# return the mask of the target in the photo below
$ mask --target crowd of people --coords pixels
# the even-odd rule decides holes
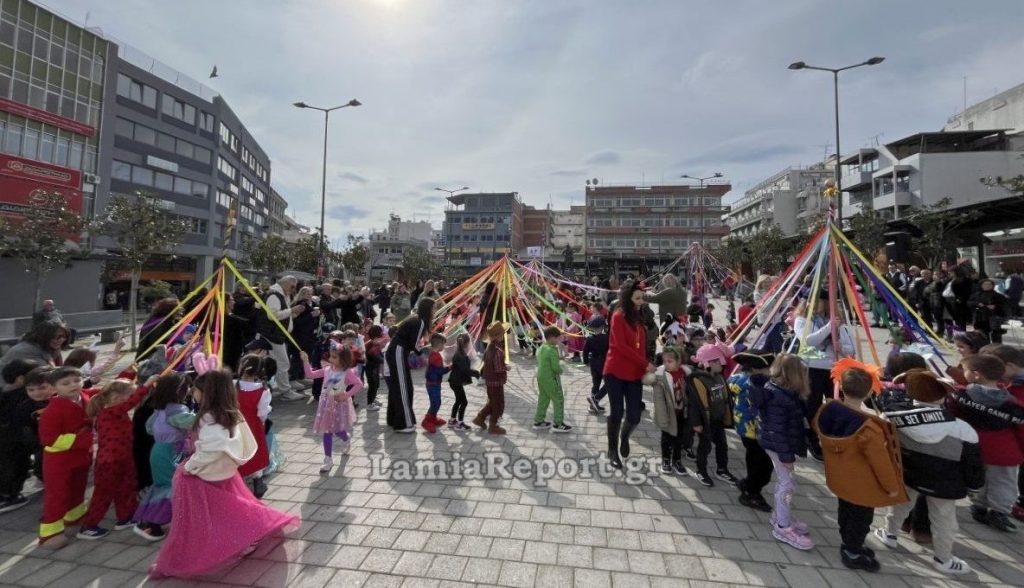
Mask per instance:
[[[386,422],[394,434],[479,429],[487,435],[501,435],[510,354],[536,364],[534,430],[569,434],[563,378],[565,362],[586,364],[593,380],[584,399],[593,418],[606,421],[608,463],[622,469],[650,396],[652,422],[661,432],[661,474],[690,477],[706,488],[718,481],[736,488],[740,505],[770,514],[771,533],[778,541],[803,551],[814,547],[811,529],[792,515],[792,499],[801,493],[793,466],[801,457],[823,462],[827,485],[837,497],[841,563],[852,569],[877,571],[880,567],[867,538],[894,549],[903,530],[919,543],[933,545],[934,568],[949,574],[967,574],[971,567],[952,553],[957,535],[956,501],[970,495],[974,519],[1001,531],[1014,531],[1013,517],[1024,521],[1024,485],[1018,469],[1024,459],[1024,350],[1002,344],[1002,321],[1018,312],[1022,284],[1017,273],[997,283],[959,267],[949,273],[891,266],[884,277],[924,319],[954,340],[962,359],[946,374],[937,374],[923,357],[894,348],[884,367],[853,361],[855,346],[847,324],[832,328],[826,293],[812,297],[806,287],[793,300],[782,330],[805,334],[798,348],[814,352],[795,356],[793,346],[747,348],[743,341],[730,341],[740,323],[771,320],[757,304],[773,286],[770,275],[758,280],[738,308],[731,294],[722,300],[727,320],[716,314],[706,292],[688,293],[675,275],[665,274],[650,288],[642,277],[593,281],[600,289],[567,285],[537,309],[540,325],[502,323],[493,286],[439,318],[434,306],[449,286],[441,281],[384,284],[374,289],[341,281],[307,285],[289,275],[254,291],[241,287],[229,296],[221,360],[196,352],[182,366],[167,366],[195,326],[177,327],[192,307],[175,299],[159,300],[142,326],[134,364],[109,378],[122,346],[103,359],[87,348],[67,349],[72,334],[58,316],[44,317],[0,359],[0,513],[14,511],[30,502],[21,492],[31,475],[44,482],[39,546],[57,549],[73,537],[91,541],[128,528],[147,541],[164,541],[150,572],[155,576],[191,577],[208,574],[250,552],[259,540],[295,526],[296,518],[265,506],[261,501],[277,450],[271,415],[275,401],[316,403],[310,429],[323,441],[322,475],[335,468],[335,444],[347,456],[360,411],[386,410]],[[428,412],[418,422],[413,406],[417,391],[412,372],[423,367]],[[735,476],[728,460],[730,430],[744,447],[743,476]],[[487,398],[467,425],[472,380],[481,382]],[[880,327],[891,321],[884,305],[873,304],[872,317]],[[884,525],[871,531],[875,508],[888,508]],[[95,472],[91,500],[85,499],[90,470]],[[112,528],[102,526],[111,505],[115,510]],[[774,475],[774,497],[763,495]]]

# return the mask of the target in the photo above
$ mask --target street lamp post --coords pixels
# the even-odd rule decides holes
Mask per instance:
[[[704,245],[704,236],[705,232],[704,223],[704,202],[705,196],[704,191],[705,181],[711,179],[724,177],[721,172],[716,172],[709,176],[700,177],[684,174],[680,177],[698,181],[700,186],[699,220],[700,238],[700,243],[702,250]]]
[[[834,84],[834,111],[835,127],[836,159],[834,171],[834,179],[838,196],[838,200],[836,204],[836,220],[840,228],[842,227],[842,194],[840,166],[839,162],[841,157],[840,140],[839,105],[839,95],[838,76],[839,72],[863,66],[873,66],[882,63],[885,58],[876,56],[859,63],[839,68],[829,68],[809,65],[802,61],[794,62],[787,67],[791,70],[800,70],[805,69],[832,72]]]
[[[445,254],[446,260],[446,267],[447,271],[451,272],[451,246],[452,240],[450,220],[446,217],[445,224],[447,224],[446,239],[445,238],[446,244]],[[467,185],[457,189],[448,189],[439,187],[435,187],[435,191],[440,191],[448,193],[450,203],[450,198],[453,197],[456,193],[470,189]]]
[[[344,104],[329,108],[325,108],[313,106],[300,101],[292,104],[297,108],[318,110],[324,113],[324,137],[322,171],[321,208],[320,223],[319,231],[320,237],[317,252],[317,271],[318,277],[321,273],[321,267],[326,271],[325,262],[325,206],[326,184],[327,151],[328,139],[328,124],[330,112],[342,108],[360,106],[362,103],[355,98]]]

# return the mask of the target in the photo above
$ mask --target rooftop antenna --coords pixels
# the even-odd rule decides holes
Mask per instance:
[[[963,108],[962,112],[966,112],[967,108],[967,76],[964,74],[963,79]]]

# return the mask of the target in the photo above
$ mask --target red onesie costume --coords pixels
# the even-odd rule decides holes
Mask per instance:
[[[143,386],[139,386],[133,394],[123,402],[102,409],[95,418],[95,429],[98,439],[98,449],[95,461],[94,490],[82,525],[87,528],[99,525],[111,504],[115,505],[116,520],[120,522],[129,521],[137,508],[139,500],[133,449],[132,419],[127,414],[137,406],[149,391]]]
[[[261,471],[269,466],[269,453],[264,421],[266,417],[260,414],[260,404],[265,395],[269,396],[269,392],[263,385],[250,382],[239,382],[236,386],[238,393],[239,408],[257,443],[257,450],[255,454],[250,460],[239,466],[238,471],[243,478]],[[269,397],[265,401],[267,406],[263,410],[269,410]]]
[[[39,417],[39,439],[44,451],[43,464],[43,476],[46,481],[43,496],[43,509],[40,527],[40,543],[61,534],[67,525],[76,527],[87,512],[84,498],[92,456],[93,433],[81,398],[72,400],[55,395]]]

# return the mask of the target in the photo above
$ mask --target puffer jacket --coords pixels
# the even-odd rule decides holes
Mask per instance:
[[[745,372],[739,372],[728,379],[729,394],[733,396],[733,407],[736,433],[741,437],[756,440],[758,424],[757,414],[752,401],[754,395],[760,393],[760,389],[768,382],[768,376],[761,374],[752,374]]]
[[[902,476],[900,446],[893,426],[882,418],[851,408],[838,401],[829,401],[817,414],[812,425],[819,437],[824,457],[824,468],[828,487],[837,497],[851,503],[866,507],[877,508],[902,503],[908,500]]]
[[[968,490],[977,490],[984,486],[984,467],[981,460],[977,434],[969,424],[955,417],[943,406],[924,403],[915,403],[912,409],[888,412],[885,416],[896,426],[902,453],[904,483],[908,486],[927,496],[956,500],[966,497]]]
[[[982,461],[985,465],[1002,466],[1017,466],[1024,462],[1024,407],[1007,389],[987,387],[973,383],[947,400],[947,407],[954,416],[962,419],[974,428],[978,435]]]
[[[797,393],[781,388],[770,380],[761,390],[752,390],[752,402],[760,421],[760,428],[758,440],[763,449],[777,453],[782,463],[794,463],[796,456],[805,457],[807,452],[804,422],[804,407]]]

